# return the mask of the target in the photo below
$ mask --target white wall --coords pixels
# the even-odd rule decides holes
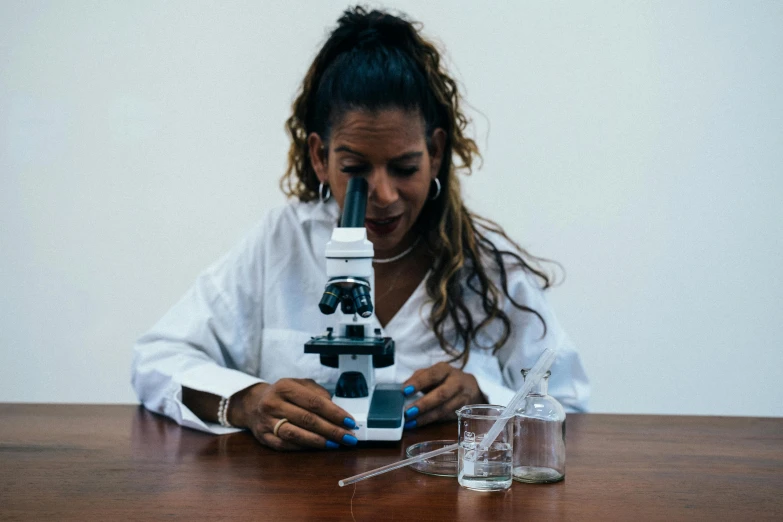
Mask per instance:
[[[778,203],[783,192],[783,2],[571,2],[483,3],[451,1],[393,3],[425,23],[425,31],[443,42],[475,116],[475,132],[486,156],[484,166],[466,184],[470,206],[498,221],[531,252],[559,260],[567,268],[568,280],[551,294],[561,319],[581,349],[594,386],[593,411],[783,416],[783,276],[783,211]],[[277,186],[288,146],[282,125],[305,69],[345,3],[339,2],[192,3],[39,1],[0,3],[0,401],[57,402],[135,402],[129,383],[130,346],[186,289],[199,272],[233,244],[269,207],[284,202]]]

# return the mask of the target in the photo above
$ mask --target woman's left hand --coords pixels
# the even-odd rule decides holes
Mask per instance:
[[[407,406],[405,413],[405,428],[409,429],[440,421],[456,419],[456,410],[465,405],[470,404],[486,403],[487,399],[482,393],[474,376],[444,362],[440,362],[430,368],[417,370],[402,386],[405,394],[410,395],[418,391],[424,392],[424,396]]]

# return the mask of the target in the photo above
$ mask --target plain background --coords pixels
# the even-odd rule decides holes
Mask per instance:
[[[783,416],[783,209],[783,3],[775,1],[559,2],[387,2],[424,23],[424,31],[447,49],[447,62],[462,86],[485,162],[464,185],[469,207],[497,221],[531,252],[560,261],[568,272],[565,282],[550,293],[561,321],[580,348],[593,385],[592,412],[612,412]],[[282,126],[307,67],[346,3],[340,2],[73,2],[2,2],[0,12],[0,402],[136,402],[129,380],[132,343],[183,294],[199,272],[235,244],[269,208],[285,202],[276,184],[284,169],[288,142]]]

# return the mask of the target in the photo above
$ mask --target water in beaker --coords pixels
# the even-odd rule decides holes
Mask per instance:
[[[473,490],[486,491],[506,490],[512,484],[513,435],[513,423],[508,423],[488,449],[480,448],[480,442],[503,410],[503,406],[487,405],[468,405],[457,411],[459,425],[458,478],[460,485]]]

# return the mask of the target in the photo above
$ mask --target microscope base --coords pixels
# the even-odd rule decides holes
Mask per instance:
[[[403,429],[403,415],[404,397],[398,384],[378,384],[372,394],[372,401],[369,397],[363,398],[353,398],[333,397],[333,402],[347,411],[356,420],[358,428],[354,432],[359,441],[401,441]]]

